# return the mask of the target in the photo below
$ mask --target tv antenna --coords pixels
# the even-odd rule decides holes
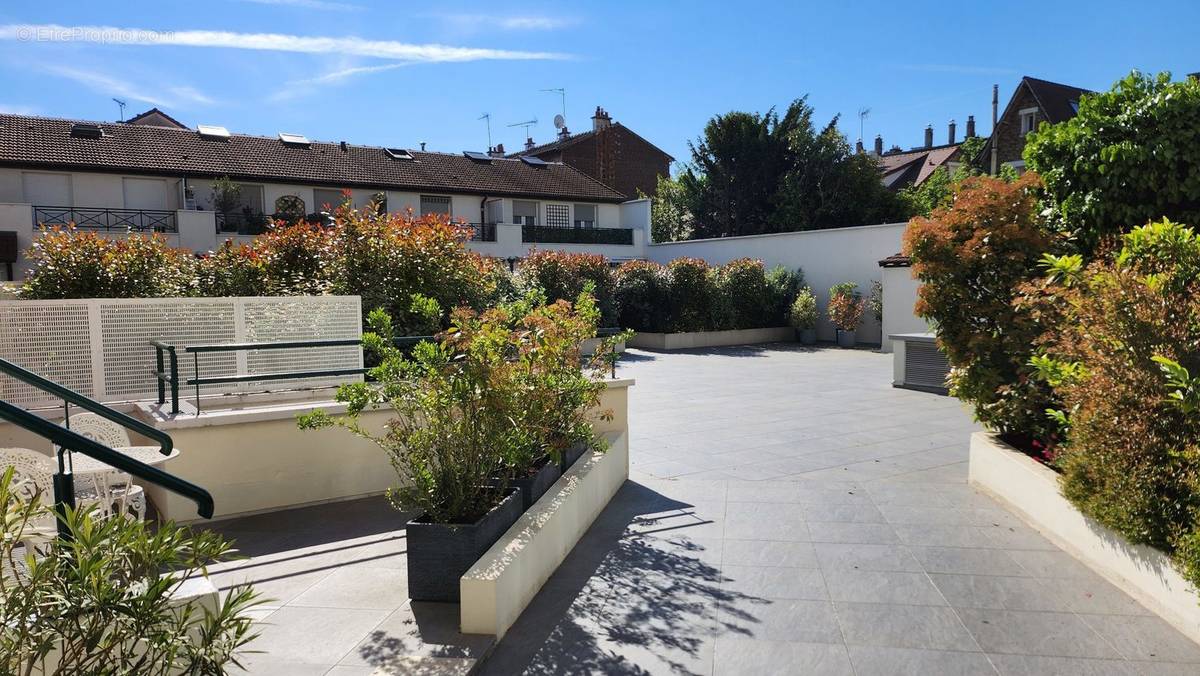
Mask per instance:
[[[535,116],[533,119],[516,123],[508,124],[507,127],[520,127],[524,128],[526,138],[531,138],[530,133],[530,129],[538,123],[538,120]]]
[[[865,121],[871,112],[871,108],[861,108],[858,112],[858,116],[860,124],[860,133],[858,139],[861,141],[864,137]]]
[[[484,112],[477,120],[486,120],[487,132],[487,141],[488,139],[487,148],[490,151],[492,148],[492,142],[490,128],[490,113]]]
[[[119,116],[118,121],[124,121],[125,117],[124,115],[124,111],[126,107],[126,101],[118,99],[114,97],[112,100],[114,102],[119,106]]]
[[[556,93],[560,95],[561,101],[561,117],[565,125],[566,103],[565,105],[566,92],[565,88],[550,88],[548,89],[541,89],[542,92]],[[560,125],[555,125],[560,128]],[[558,120],[558,117],[554,118]]]

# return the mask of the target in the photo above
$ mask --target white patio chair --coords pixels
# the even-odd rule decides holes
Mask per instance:
[[[123,514],[130,511],[140,520],[144,519],[146,508],[146,500],[143,488],[133,483],[131,475],[115,469],[94,477],[98,487],[110,497],[117,512]],[[69,429],[81,435],[115,450],[132,445],[127,430],[119,424],[92,413],[84,413],[70,416]]]
[[[12,466],[14,471],[12,488],[17,496],[26,501],[31,502],[35,499],[48,506],[53,502],[53,475],[56,469],[54,460],[38,452],[22,448],[0,448],[0,471]],[[28,524],[24,530],[20,541],[28,551],[35,551],[54,537],[57,531],[57,525],[53,514],[46,512],[37,520]]]

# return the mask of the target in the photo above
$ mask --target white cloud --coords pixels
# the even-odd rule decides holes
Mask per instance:
[[[316,87],[323,85],[335,85],[357,76],[378,73],[397,69],[413,64],[408,62],[369,66],[349,67],[327,73],[316,77],[289,81],[284,87],[268,97],[269,101],[278,102],[290,100],[317,93]]]
[[[490,29],[513,30],[556,30],[566,28],[577,24],[579,20],[567,18],[542,16],[499,16],[484,14],[452,13],[440,13],[423,15],[446,22],[460,31],[473,32],[479,32]]]
[[[508,50],[409,43],[390,40],[371,40],[358,37],[317,37],[270,33],[242,33],[198,30],[164,31],[98,26],[64,26],[53,24],[0,24],[0,39],[27,42],[52,42],[176,46],[258,50],[381,58],[415,62],[463,62],[481,60],[529,60],[568,59],[569,55],[550,52]]]
[[[160,93],[146,89],[128,81],[113,77],[98,71],[64,66],[48,66],[43,69],[53,75],[74,81],[98,93],[114,97],[142,102],[157,107],[172,107],[184,104],[200,104],[205,105],[213,103],[212,99],[189,86],[170,86],[165,88],[165,93]]]
[[[0,103],[0,113],[19,115],[33,115],[38,113],[38,109],[36,106],[20,104]]]
[[[239,0],[242,2],[265,5],[274,5],[307,9],[333,11],[358,11],[363,9],[363,6],[339,2],[329,2],[322,0]]]

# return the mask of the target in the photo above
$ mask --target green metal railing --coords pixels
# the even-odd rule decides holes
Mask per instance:
[[[162,455],[170,455],[173,449],[173,440],[166,433],[4,359],[0,359],[0,372],[62,399],[64,403],[64,427],[0,399],[0,418],[49,440],[57,447],[58,470],[54,477],[54,492],[55,508],[61,515],[67,506],[73,508],[75,504],[73,475],[68,452],[78,452],[146,481],[190,499],[196,503],[198,514],[204,518],[211,518],[214,510],[213,500],[208,491],[185,480],[134,459],[69,429],[70,409],[72,404],[158,442]],[[60,518],[58,532],[66,537],[65,524]]]
[[[207,344],[178,347],[159,340],[150,341],[156,352],[155,368],[152,372],[157,381],[158,405],[165,405],[169,386],[172,416],[179,413],[180,385],[194,388],[196,415],[200,414],[200,388],[205,385],[282,380],[293,380],[367,374],[371,367],[316,370],[299,370],[258,374],[201,377],[199,355],[203,353],[218,353],[251,350],[273,350],[357,346],[361,345],[361,338],[300,341]],[[192,377],[181,380],[179,373],[179,353],[182,348],[183,353],[192,354]],[[437,340],[435,336],[406,336],[393,339],[395,347],[409,347],[423,341]],[[620,328],[604,328],[597,331],[597,337],[610,336],[620,332]],[[615,348],[610,358],[612,378],[616,377],[616,355]]]

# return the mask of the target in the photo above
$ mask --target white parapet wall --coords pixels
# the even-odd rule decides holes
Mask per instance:
[[[848,281],[857,283],[861,292],[867,295],[872,281],[881,279],[879,261],[900,251],[902,235],[907,223],[876,225],[651,244],[646,248],[649,259],[662,263],[684,256],[704,259],[711,264],[722,264],[735,259],[746,257],[760,259],[769,267],[781,265],[790,269],[801,268],[817,299],[820,315],[817,328],[819,339],[835,340],[835,328],[827,319],[824,310],[828,302],[828,289],[834,284]],[[857,332],[858,342],[879,344],[883,335],[879,323],[867,311],[863,326]],[[911,300],[895,299],[894,304],[908,307],[910,312],[915,297]]]
[[[664,333],[652,333],[646,332],[638,333],[627,342],[630,347],[668,351],[677,350],[791,341],[795,340],[795,330],[790,327],[771,327],[765,328],[696,332]]]
[[[883,310],[881,351],[888,352],[894,349],[894,343],[888,337],[894,334],[930,333],[930,326],[928,322],[915,314],[914,309],[920,283],[912,275],[912,267],[880,267],[880,272],[883,291]]]
[[[580,458],[488,551],[460,580],[460,620],[462,633],[495,635],[499,640],[517,619],[627,479],[629,474],[629,439],[626,421],[627,391],[633,380],[609,381],[602,408],[609,407],[614,413],[613,421],[597,424],[609,448]]]
[[[1200,642],[1200,595],[1178,572],[1164,552],[1147,546],[1130,544],[1122,536],[1083,514],[1060,493],[1057,473],[986,432],[977,432],[972,435],[970,447],[969,481],[1006,504],[1017,515],[1052,541],[1195,641]]]

